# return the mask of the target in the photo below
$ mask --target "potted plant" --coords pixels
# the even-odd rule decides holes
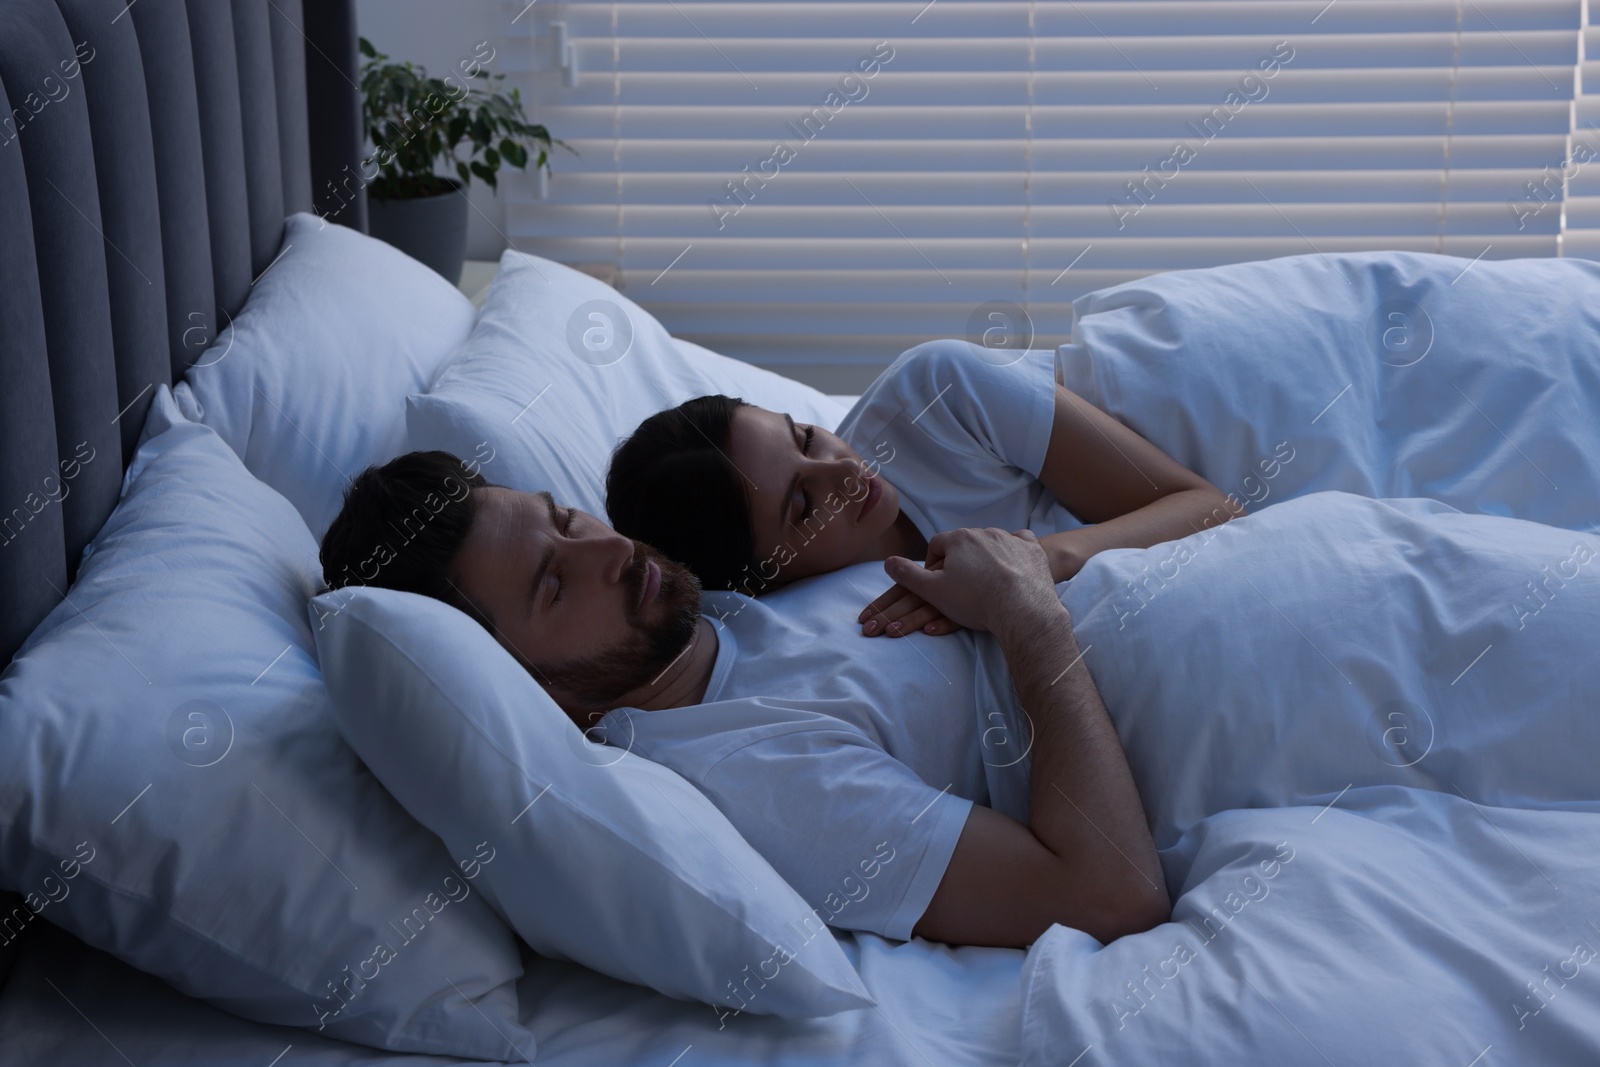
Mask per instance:
[[[362,36],[358,47],[365,58],[361,71],[364,131],[374,150],[361,166],[369,198],[369,232],[435,269],[454,284],[459,280],[464,261],[468,213],[467,188],[474,175],[497,191],[497,173],[503,162],[524,170],[536,151],[535,167],[548,173],[551,143],[571,147],[551,138],[546,127],[528,122],[517,88],[508,93],[475,86],[471,79],[503,80],[504,76],[483,71],[481,62],[492,58],[494,53],[461,62],[461,76],[452,80],[437,78],[409,62],[393,63]],[[455,176],[436,174],[441,161],[451,166]],[[464,141],[470,148],[464,155],[458,150]]]

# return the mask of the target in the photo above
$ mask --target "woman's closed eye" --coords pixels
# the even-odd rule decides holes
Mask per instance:
[[[797,524],[810,514],[812,510],[809,495],[802,486],[798,489],[799,507],[797,512],[791,520],[792,524]],[[803,432],[803,439],[800,448],[802,455],[809,455],[815,433],[814,426],[806,425],[801,428]]]

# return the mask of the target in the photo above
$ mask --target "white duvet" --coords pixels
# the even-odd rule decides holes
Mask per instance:
[[[1023,1064],[1027,1067],[1166,1064],[1295,1067],[1586,1065],[1600,1062],[1600,873],[1595,847],[1600,821],[1593,815],[1480,807],[1455,795],[1400,787],[1372,787],[1348,791],[1337,805],[1234,811],[1208,818],[1163,857],[1178,896],[1173,922],[1103,947],[1085,934],[1055,926],[1031,949],[1023,975]]]
[[[1090,937],[1057,926],[1032,948],[1025,976],[1025,1064],[1112,1063],[1600,1063],[1600,868],[1600,537],[1415,499],[1377,500],[1333,492],[1308,495],[1176,543],[1100,554],[1063,591],[1088,663],[1129,755],[1176,903],[1173,923],[1102,947]]]
[[[1251,508],[1319,490],[1342,490],[1375,497],[1431,497],[1471,511],[1525,518],[1574,529],[1592,529],[1600,518],[1600,263],[1564,259],[1480,260],[1400,251],[1306,255],[1157,274],[1077,299],[1072,340],[1058,349],[1058,374],[1067,385]]]
[[[1426,499],[1379,500],[1327,491],[1288,501],[1216,529],[1145,550],[1117,550],[1096,556],[1063,592],[1088,664],[1116,722],[1161,849],[1207,815],[1229,808],[1279,806],[1330,799],[1344,788],[1394,784],[1451,793],[1494,806],[1600,808],[1600,536],[1503,517],[1469,514]]]

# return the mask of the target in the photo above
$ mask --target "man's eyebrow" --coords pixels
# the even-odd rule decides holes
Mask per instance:
[[[553,543],[547,543],[532,581],[532,588],[536,605],[538,598],[538,592],[549,569],[553,552]],[[552,526],[559,526],[557,519],[557,508],[552,495],[549,491],[542,491],[536,494],[544,499]]]
[[[780,508],[778,528],[780,532],[789,524],[788,514],[790,509],[789,502],[793,497],[799,478],[799,471],[797,470],[780,500]],[[784,416],[787,424],[791,442],[793,442],[797,430],[791,415],[786,412]]]

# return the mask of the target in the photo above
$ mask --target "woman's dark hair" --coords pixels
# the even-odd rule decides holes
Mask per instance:
[[[426,595],[457,607],[487,626],[487,620],[447,577],[447,570],[468,534],[475,508],[471,490],[489,485],[481,475],[471,471],[454,455],[441,451],[418,452],[400,456],[381,466],[371,466],[362,471],[345,491],[342,509],[324,536],[319,553],[325,581],[332,588],[366,585]]]
[[[753,593],[752,582],[757,583],[754,540],[749,514],[749,500],[742,478],[728,456],[733,414],[745,401],[719,394],[699,397],[649,417],[614,450],[606,480],[606,508],[612,525],[621,534],[645,542],[692,570],[705,590],[737,589]]]

